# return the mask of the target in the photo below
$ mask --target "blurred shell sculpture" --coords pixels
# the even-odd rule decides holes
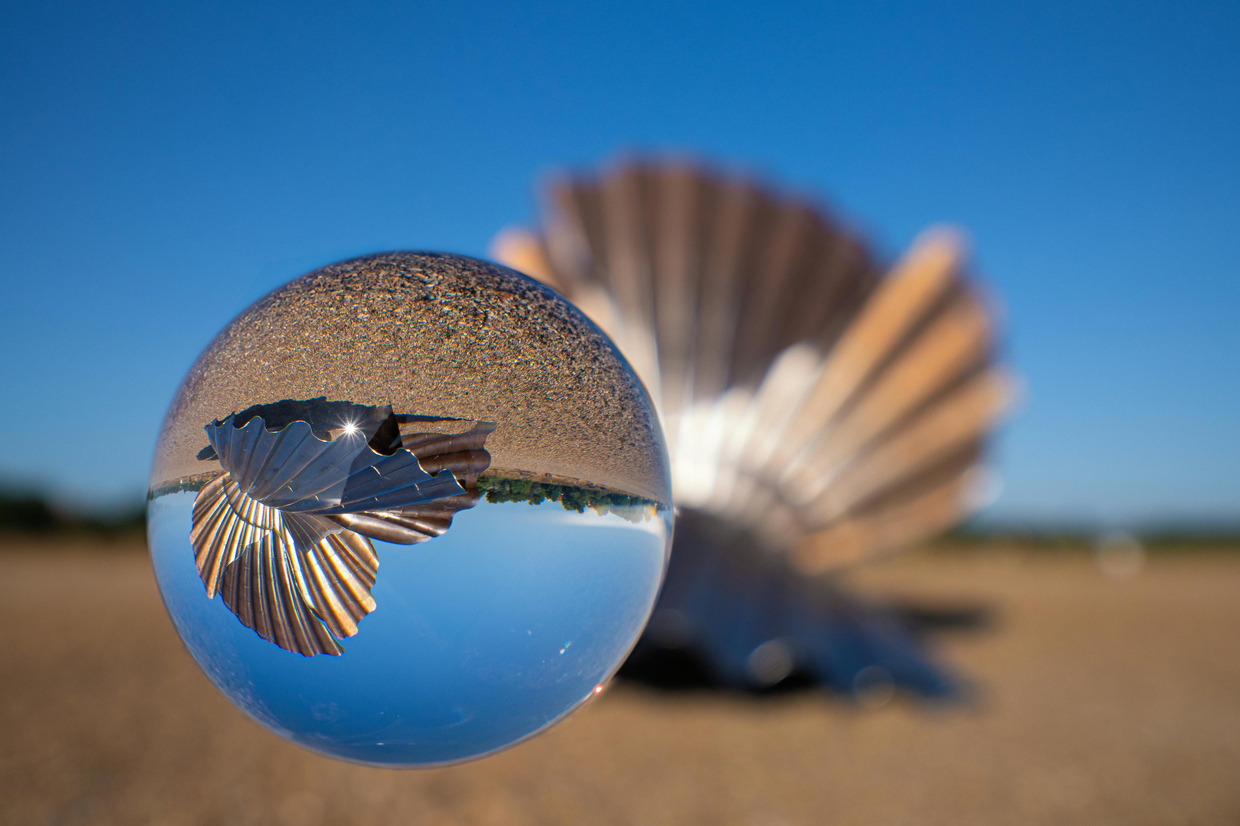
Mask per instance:
[[[593,175],[560,176],[548,186],[540,231],[506,230],[493,243],[496,258],[543,281],[568,297],[612,337],[652,393],[668,439],[679,524],[665,591],[646,636],[696,643],[723,681],[765,686],[796,670],[816,671],[821,680],[851,686],[855,674],[828,673],[841,659],[812,651],[820,642],[805,611],[790,616],[788,602],[823,605],[822,587],[803,579],[897,549],[947,528],[974,509],[989,486],[982,460],[986,438],[1011,396],[1011,381],[993,362],[993,321],[978,293],[963,277],[962,243],[948,231],[929,232],[886,276],[861,242],[817,207],[742,178],[719,174],[690,161],[636,160]],[[786,640],[788,667],[755,673],[752,656],[769,641]],[[721,643],[719,618],[728,611],[755,615],[747,628]],[[864,670],[864,655],[845,671]]]

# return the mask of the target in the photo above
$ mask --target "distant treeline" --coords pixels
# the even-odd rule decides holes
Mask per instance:
[[[1240,523],[1174,524],[1149,525],[1128,530],[1101,529],[1078,525],[965,525],[940,535],[932,544],[938,547],[980,547],[1000,544],[1017,545],[1031,550],[1064,551],[1092,550],[1104,542],[1120,538],[1131,538],[1149,551],[1184,551],[1212,549],[1240,549]]]
[[[148,501],[165,495],[183,492],[198,492],[209,482],[221,473],[221,471],[212,471],[194,475],[170,482],[148,491],[147,497]]]
[[[478,490],[485,495],[486,501],[493,503],[514,502],[524,502],[535,505],[546,501],[559,502],[565,509],[583,513],[586,508],[604,509],[638,507],[656,504],[651,501],[637,496],[587,487],[540,482],[521,478],[508,478],[483,474],[477,481]]]
[[[145,527],[145,510],[140,503],[105,516],[94,516],[66,512],[50,504],[44,496],[33,492],[16,492],[0,490],[0,533],[15,533],[35,535],[82,534],[106,536],[117,536],[141,533]]]

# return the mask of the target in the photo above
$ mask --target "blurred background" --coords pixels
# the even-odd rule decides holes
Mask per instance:
[[[0,821],[17,823],[406,822],[482,823],[1147,822],[1235,823],[1240,817],[1240,599],[1240,277],[1240,11],[1232,4],[706,4],[472,5],[434,4],[13,4],[0,9],[0,346],[0,623]],[[973,523],[927,548],[850,575],[857,590],[937,621],[934,643],[977,687],[959,703],[845,701],[817,691],[754,697],[712,691],[672,692],[622,680],[582,713],[538,740],[472,766],[403,775],[336,764],[294,749],[245,720],[198,673],[164,617],[142,549],[141,511],[155,433],[174,389],[199,351],[241,308],[298,274],[349,256],[390,249],[437,249],[482,256],[497,229],[535,220],[534,184],[552,168],[587,167],[626,149],[699,153],[829,203],[890,262],[928,224],[967,227],[977,268],[1003,310],[1006,356],[1026,383],[1021,405],[995,444],[1003,488]]]

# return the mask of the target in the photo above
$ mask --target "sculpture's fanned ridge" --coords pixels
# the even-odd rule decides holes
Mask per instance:
[[[369,539],[412,545],[440,535],[450,527],[453,514],[477,503],[476,479],[491,461],[484,444],[494,424],[394,414],[389,407],[378,408],[316,399],[262,405],[205,425],[209,444],[199,457],[217,460],[225,471],[203,487],[194,504],[191,537],[198,570],[210,599],[218,592],[243,624],[282,648],[306,655],[342,653],[341,639],[358,633],[358,622],[377,607],[371,593],[380,563]]]

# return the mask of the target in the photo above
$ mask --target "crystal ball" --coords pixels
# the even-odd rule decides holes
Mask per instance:
[[[176,393],[159,434],[148,494],[148,539],[158,585],[177,632],[212,682],[246,713],[280,735],[326,755],[380,766],[428,766],[468,760],[508,747],[549,727],[601,690],[634,645],[653,607],[668,558],[672,516],[666,447],[650,398],[624,358],[600,329],[558,294],[519,273],[482,260],[436,253],[390,253],[345,261],[301,276],[259,300],[227,325],[194,363]]]

